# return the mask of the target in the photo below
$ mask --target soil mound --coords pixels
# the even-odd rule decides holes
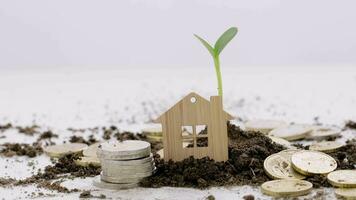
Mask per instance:
[[[265,158],[284,149],[285,148],[280,145],[273,143],[271,139],[258,132],[248,131],[243,131],[238,127],[232,124],[228,124],[229,148],[229,160],[225,162],[215,162],[209,158],[195,159],[191,157],[179,162],[172,162],[174,161],[165,162],[156,155],[155,158],[157,170],[154,175],[145,179],[141,182],[141,186],[146,187],[159,187],[164,186],[187,187],[205,188],[211,186],[236,185],[243,185],[247,184],[252,185],[258,185],[268,180],[269,180],[263,169],[263,163]]]

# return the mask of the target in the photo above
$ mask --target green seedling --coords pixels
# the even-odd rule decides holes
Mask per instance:
[[[220,61],[219,56],[222,51],[225,47],[234,37],[237,33],[237,31],[238,31],[236,27],[231,27],[221,35],[219,39],[218,39],[213,47],[206,41],[197,35],[195,33],[194,35],[207,49],[212,56],[213,57],[215,69],[217,77],[218,85],[218,92],[219,96],[223,96],[222,81],[222,79],[220,67]]]

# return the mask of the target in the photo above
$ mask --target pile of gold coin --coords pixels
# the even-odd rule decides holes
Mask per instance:
[[[263,129],[260,128],[258,121],[254,120],[253,123],[247,123],[247,129],[252,130],[259,131],[265,134],[275,143],[283,146],[287,149],[267,157],[264,162],[264,171],[270,178],[275,180],[265,182],[261,186],[261,191],[267,195],[277,197],[295,197],[309,194],[313,187],[312,183],[304,180],[307,177],[318,175],[325,176],[330,184],[336,188],[335,191],[336,196],[348,199],[356,199],[356,170],[337,170],[337,164],[336,160],[326,153],[336,152],[345,145],[336,141],[323,141],[329,137],[335,137],[340,135],[341,130],[336,127],[320,126],[301,124],[296,124],[278,123],[274,122],[270,124],[268,120],[262,121]],[[294,140],[302,140],[304,139],[313,140],[309,146],[309,150],[304,150],[298,149],[292,145]],[[263,127],[276,127],[268,129]]]
[[[323,152],[306,150],[288,149],[271,155],[264,160],[264,168],[265,172],[271,179],[275,179],[275,181],[268,181],[261,186],[261,189],[264,194],[277,197],[294,197],[308,194],[312,188],[312,183],[302,180],[309,176],[320,175],[327,175],[332,173],[337,167],[337,163],[334,158]]]

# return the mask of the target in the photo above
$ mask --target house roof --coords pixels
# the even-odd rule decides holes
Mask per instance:
[[[161,118],[168,113],[177,105],[181,104],[188,99],[189,99],[189,102],[193,96],[194,97],[196,101],[202,101],[203,103],[210,104],[210,101],[209,101],[201,96],[194,92],[192,92],[190,93],[184,97],[178,102],[173,106],[154,120],[155,123],[159,123],[161,122]],[[226,118],[227,120],[231,120],[235,118],[230,114],[225,111],[223,112],[226,114]]]

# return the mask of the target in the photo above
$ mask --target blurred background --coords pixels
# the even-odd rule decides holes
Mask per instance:
[[[37,0],[0,0],[0,69],[19,68],[23,69],[42,68],[50,69],[60,67],[83,68],[102,68],[108,67],[120,68],[158,66],[167,67],[195,67],[211,65],[210,55],[193,36],[193,32],[213,43],[221,33],[231,26],[236,26],[240,29],[237,36],[224,52],[221,59],[224,67],[237,66],[263,65],[267,66],[286,65],[290,66],[299,65],[352,65],[356,63],[356,29],[354,25],[356,17],[356,1],[350,0],[337,1],[331,0],[300,0],[296,1],[286,0],[251,0],[247,1],[239,0],[128,0],[124,1],[110,0],[63,0],[59,1]]]
[[[131,129],[136,124],[143,124],[162,113],[188,93],[194,91],[207,98],[217,94],[216,78],[212,59],[208,52],[192,34],[196,33],[212,44],[228,27],[237,26],[240,32],[220,55],[223,80],[225,108],[240,119],[265,118],[309,123],[318,122],[342,125],[345,120],[356,119],[355,109],[356,105],[356,25],[356,0],[335,1],[331,0],[245,0],[100,0],[0,0],[0,123],[30,124],[34,123],[65,128],[70,126],[89,127],[100,125],[120,124],[123,129]]]

